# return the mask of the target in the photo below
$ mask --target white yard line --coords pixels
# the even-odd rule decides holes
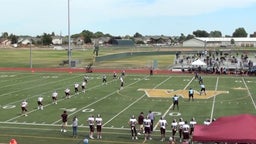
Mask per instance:
[[[213,120],[214,108],[215,108],[216,94],[213,98],[212,108],[211,111],[210,120]],[[215,87],[215,91],[217,91],[219,81],[219,77],[217,77],[217,79]]]
[[[113,117],[105,123],[104,124],[103,126],[109,123],[110,122],[122,113],[133,105],[146,96],[146,94],[143,94],[140,98],[135,101],[128,106]],[[158,87],[164,83],[172,77],[169,77],[157,85],[152,89],[154,89]]]
[[[242,79],[244,84],[247,90],[248,94],[250,97],[254,107],[256,110],[256,105],[254,100],[251,94],[251,92],[250,92],[248,87],[243,77]]]

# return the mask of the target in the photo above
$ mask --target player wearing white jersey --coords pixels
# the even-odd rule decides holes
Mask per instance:
[[[134,115],[129,119],[128,124],[130,125],[131,135],[132,136],[132,140],[137,139],[135,140],[139,139],[137,137],[137,133],[136,126],[138,122],[137,121],[137,120]]]
[[[197,123],[195,119],[196,118],[192,118],[189,124],[190,124],[190,135],[192,135],[194,131],[194,127]]]
[[[204,84],[201,84],[200,87],[201,87],[200,94],[200,96],[203,92],[206,96],[206,89]]]
[[[89,133],[89,137],[92,139],[94,139],[93,134],[94,136],[94,126],[95,120],[94,115],[91,115],[88,119],[87,121],[89,125],[90,132]]]
[[[95,120],[97,127],[97,139],[102,139],[102,131],[103,119],[102,119],[100,114],[98,114]]]
[[[145,140],[149,139],[149,140],[153,139],[151,137],[151,119],[150,121],[149,116],[147,116],[143,121],[144,125],[145,135],[144,136]]]
[[[122,90],[124,85],[124,80],[122,76],[120,78],[120,84],[121,82],[120,86],[120,90]]]
[[[104,74],[102,78],[102,85],[107,84],[107,76]]]
[[[88,83],[89,78],[86,74],[84,77],[84,82]]]
[[[64,92],[65,92],[65,94],[66,98],[70,98],[70,89],[68,88],[66,88]]]
[[[189,137],[190,127],[187,121],[185,121],[183,127],[183,141],[188,142],[189,141]]]
[[[179,136],[180,140],[182,140],[183,128],[183,126],[185,123],[182,118],[180,118],[178,124],[179,132]]]
[[[39,96],[37,102],[38,106],[38,110],[43,110],[43,97],[41,96]]]
[[[57,91],[54,91],[52,94],[52,98],[53,104],[57,104],[57,99],[58,95]]]
[[[84,93],[85,93],[86,83],[84,80],[81,85],[82,91]]]
[[[25,100],[21,102],[21,107],[22,115],[27,116],[27,108],[28,102]]]
[[[176,133],[178,128],[178,124],[175,118],[171,124],[172,132],[172,136],[173,140]]]
[[[176,95],[174,95],[173,100],[173,111],[175,109],[175,105],[176,105],[178,110],[179,110],[179,100],[178,102],[179,97]]]
[[[77,83],[74,84],[75,94],[79,94],[78,93],[79,89],[78,91],[79,87],[79,84]]]
[[[158,123],[158,124],[160,128],[161,137],[161,141],[165,141],[166,128],[168,124],[166,120],[162,117],[161,117]]]

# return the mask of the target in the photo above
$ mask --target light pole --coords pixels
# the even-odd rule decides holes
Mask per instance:
[[[68,0],[68,57],[69,67],[71,67],[71,50],[70,45],[71,47],[70,38],[71,40],[70,35],[70,0]]]
[[[32,68],[32,40],[31,38],[30,47],[30,68]]]

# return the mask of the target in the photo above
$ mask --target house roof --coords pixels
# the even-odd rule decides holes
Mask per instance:
[[[212,42],[216,41],[214,42],[221,41],[226,41],[230,42],[232,38],[233,40],[234,38],[235,43],[236,41],[243,42],[250,42],[248,41],[252,42],[256,42],[256,38],[239,37],[238,37],[195,37],[195,39],[206,42]]]

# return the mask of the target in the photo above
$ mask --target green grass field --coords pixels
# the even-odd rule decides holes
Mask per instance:
[[[196,99],[190,102],[185,98],[180,98],[180,109],[172,110],[172,95],[168,95],[164,97],[148,97],[144,91],[138,91],[141,89],[165,90],[167,89],[177,91],[179,95],[182,95],[179,90],[187,91],[191,87],[198,91],[200,90],[198,81],[193,79],[193,75],[154,75],[152,76],[140,74],[137,75],[128,73],[125,77],[125,86],[123,90],[119,91],[121,81],[112,79],[112,74],[108,76],[108,81],[107,85],[102,85],[102,74],[91,73],[87,75],[91,78],[88,83],[86,93],[81,93],[78,95],[74,95],[74,82],[82,83],[84,74],[80,73],[48,73],[14,72],[0,72],[0,116],[0,143],[8,143],[10,139],[15,138],[19,144],[34,144],[38,143],[43,144],[75,144],[82,143],[81,140],[88,136],[89,131],[86,119],[92,114],[96,115],[101,113],[104,123],[102,140],[90,140],[89,144],[117,144],[140,143],[158,144],[164,142],[160,142],[160,134],[159,129],[156,124],[160,117],[164,115],[169,124],[167,136],[171,136],[170,129],[171,120],[182,118],[189,121],[194,116],[200,125],[207,118],[217,118],[223,116],[245,113],[256,114],[255,100],[256,90],[256,81],[254,77],[227,76],[207,75],[203,75],[205,85],[207,91],[228,91],[225,93],[214,95],[207,99]],[[147,114],[150,109],[155,113],[156,117],[154,126],[155,130],[152,135],[153,140],[144,142],[144,137],[141,135],[138,140],[131,140],[129,128],[127,123],[131,115],[138,116],[141,111]],[[72,138],[72,131],[71,127],[68,128],[68,132],[64,133],[60,133],[60,124],[61,126],[60,116],[64,110],[67,110],[69,115],[68,124],[70,126],[73,116],[77,116],[79,120],[78,138]],[[20,104],[25,98],[28,102],[28,117],[21,116]],[[44,110],[37,110],[37,99],[40,95],[44,97]],[[52,104],[51,95],[55,89],[59,94],[57,105]],[[64,91],[68,86],[71,90],[72,97],[66,100],[64,96]]]

